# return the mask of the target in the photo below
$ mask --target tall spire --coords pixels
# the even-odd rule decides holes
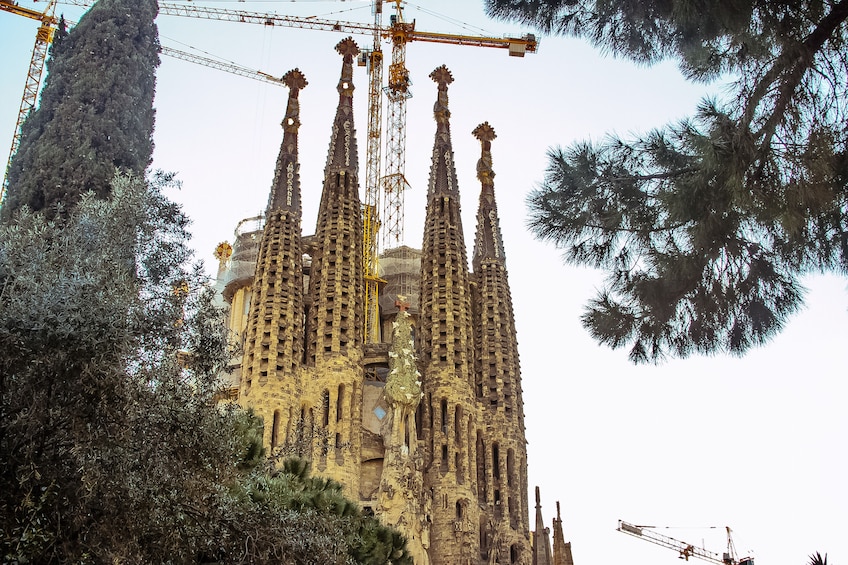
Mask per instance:
[[[532,565],[552,565],[552,556],[549,531],[544,524],[540,500],[540,490],[538,486],[535,487],[536,512],[535,529],[533,533],[533,558]]]
[[[472,133],[481,143],[481,156],[477,164],[477,176],[481,183],[473,261],[473,276],[476,281],[473,306],[476,351],[474,376],[477,395],[484,403],[486,430],[498,430],[494,433],[486,432],[487,441],[498,445],[499,452],[506,455],[508,466],[516,470],[512,481],[497,485],[501,499],[506,499],[510,520],[498,525],[503,528],[502,535],[515,537],[530,528],[527,495],[526,451],[520,371],[514,316],[494,192],[494,172],[492,166],[491,143],[496,137],[494,129],[486,122],[476,127]]]
[[[345,485],[349,493],[359,493],[360,461],[358,454],[362,444],[363,332],[364,309],[363,248],[363,224],[359,197],[358,166],[353,115],[352,95],[354,90],[352,64],[359,50],[351,38],[345,38],[335,48],[342,57],[342,68],[338,85],[339,101],[334,119],[315,231],[310,240],[311,265],[309,271],[306,322],[305,382],[300,404],[305,418],[323,429],[326,443],[324,448],[314,441],[312,455],[315,468]]]
[[[289,96],[285,115],[281,124],[285,132],[278,156],[273,183],[266,211],[266,216],[276,209],[290,209],[299,214],[301,209],[298,152],[298,130],[300,126],[298,92],[308,84],[300,70],[296,68],[286,73],[281,80],[289,87]]]
[[[557,515],[553,523],[553,565],[574,565],[570,542],[565,542],[563,533],[561,516],[560,511],[560,502],[556,502]]]
[[[472,133],[481,143],[481,156],[477,164],[477,177],[481,183],[481,190],[477,218],[477,228],[473,260],[473,267],[475,272],[479,271],[481,260],[494,260],[504,263],[504,252],[494,193],[494,180],[495,174],[492,167],[491,142],[497,137],[495,132],[488,122],[484,122],[476,127]]]
[[[299,370],[303,354],[303,247],[301,237],[301,213],[297,135],[299,125],[298,92],[308,84],[303,74],[295,68],[283,77],[290,90],[286,113],[282,123],[284,133],[266,211],[265,223],[257,257],[251,293],[243,360],[240,393],[243,402],[251,405],[266,423],[264,443],[273,449],[282,443],[298,408]]]
[[[357,150],[355,136],[353,128],[353,94],[354,90],[353,75],[353,62],[359,51],[358,45],[349,37],[337,44],[336,49],[343,58],[342,69],[337,88],[340,97],[333,125],[333,131],[327,163],[327,168],[334,167],[343,168],[356,167],[357,161]]]
[[[438,86],[438,92],[437,99],[434,105],[434,117],[437,124],[436,137],[434,144],[430,178],[429,193],[445,193],[458,196],[458,192],[453,151],[450,135],[450,111],[448,107],[448,87],[454,80],[450,71],[443,65],[433,71],[429,76]]]
[[[467,560],[456,548],[457,535],[466,536],[468,543],[479,544],[478,537],[467,535],[469,524],[480,524],[480,504],[494,506],[494,489],[487,490],[488,498],[478,504],[468,504],[479,495],[473,486],[486,480],[481,475],[495,466],[482,462],[497,460],[492,454],[475,456],[479,431],[473,400],[473,336],[470,280],[450,133],[447,88],[453,79],[449,71],[442,65],[429,76],[438,84],[438,96],[434,111],[437,124],[430,174],[422,251],[418,345],[425,376],[423,380],[422,438],[426,447],[424,461],[433,500],[444,502],[433,505],[431,547],[454,547],[454,553],[446,551],[431,555],[432,565],[452,565]],[[483,550],[499,552],[502,546],[493,530]]]
[[[352,38],[345,38],[335,48],[343,58],[341,73],[337,88],[340,97],[334,119],[315,234],[309,290],[311,305],[309,316],[309,329],[307,363],[320,365],[322,358],[339,354],[349,355],[355,351],[361,351],[363,310],[362,223],[359,197],[357,152],[353,116],[352,96],[354,89],[352,78],[352,63],[359,50]]]

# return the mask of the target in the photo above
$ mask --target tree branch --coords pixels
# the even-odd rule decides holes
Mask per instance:
[[[797,49],[791,49],[782,53],[753,91],[743,116],[741,125],[747,129],[753,120],[756,109],[771,85],[782,76],[786,77],[779,86],[779,95],[769,119],[758,133],[762,135],[761,147],[767,146],[794,95],[796,87],[811,65],[816,55],[836,30],[848,17],[848,0],[841,0],[828,15],[823,18],[805,40],[797,45]]]

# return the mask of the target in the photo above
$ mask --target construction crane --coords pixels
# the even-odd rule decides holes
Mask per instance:
[[[363,50],[360,57],[360,64],[367,67],[369,78],[365,197],[363,212],[363,261],[365,290],[364,297],[364,326],[363,335],[365,343],[376,343],[380,342],[379,293],[380,285],[386,282],[379,275],[379,248],[377,239],[380,228],[378,208],[380,201],[381,131],[382,125],[382,90],[383,56],[381,46],[382,12],[383,4],[380,0],[373,2],[374,27],[372,33],[372,48]]]
[[[21,103],[18,114],[9,157],[7,161],[3,183],[0,187],[0,203],[2,203],[5,193],[8,172],[12,157],[16,152],[20,144],[21,134],[21,127],[27,116],[36,103],[44,66],[49,47],[53,40],[58,21],[55,17],[56,0],[50,0],[44,12],[40,12],[19,6],[15,2],[8,0],[0,0],[0,10],[30,18],[42,22],[37,32]]]
[[[218,60],[179,50],[166,46],[161,46],[161,53],[170,57],[205,66],[237,75],[283,87],[285,85],[281,77],[276,77],[268,73],[239,65],[235,63]]]
[[[262,13],[231,9],[159,3],[160,14],[259,24],[266,26],[281,26],[330,31],[359,35],[366,34],[373,38],[373,48],[364,50],[359,64],[367,66],[369,73],[368,127],[363,239],[365,294],[365,343],[380,342],[379,313],[379,288],[382,281],[379,277],[377,232],[381,230],[383,249],[400,245],[403,241],[404,194],[409,184],[405,176],[406,102],[411,97],[409,72],[406,66],[406,44],[417,41],[507,49],[510,56],[522,57],[527,53],[535,53],[539,44],[534,35],[528,34],[522,37],[488,37],[419,31],[415,29],[415,22],[407,22],[403,16],[402,0],[373,0],[374,22],[370,24]],[[386,122],[386,158],[385,175],[380,178],[382,89],[389,103]],[[382,72],[383,56],[380,45],[383,38],[392,42],[392,56],[386,88],[382,87]],[[387,28],[381,24],[383,3],[393,3],[395,11]],[[381,183],[383,200],[382,217],[378,215]]]
[[[732,539],[730,527],[726,527],[727,539],[727,551],[721,554],[657,533],[652,526],[643,526],[635,525],[619,520],[617,530],[621,532],[679,552],[679,559],[687,560],[692,557],[720,565],[754,565],[754,560],[750,557],[737,558],[735,547]]]
[[[415,41],[506,49],[510,56],[520,57],[537,51],[538,43],[534,35],[528,33],[522,37],[488,37],[420,31],[415,29],[415,21],[407,22],[403,16],[403,0],[372,0],[374,19],[370,24],[200,6],[191,4],[159,3],[159,14],[177,16],[337,32],[356,35],[370,35],[373,39],[372,49],[364,49],[360,64],[369,68],[368,133],[363,241],[365,289],[365,343],[378,343],[380,339],[378,294],[381,281],[378,272],[378,231],[382,233],[383,248],[398,246],[403,242],[404,194],[409,184],[405,176],[406,102],[411,96],[409,74],[406,64],[406,44]],[[382,90],[386,93],[389,104],[386,129],[386,160],[385,175],[380,178],[381,142]],[[387,86],[383,89],[382,80],[383,56],[380,45],[382,39],[392,42],[392,55]],[[382,24],[383,3],[395,4],[389,27]],[[92,0],[63,0],[70,5],[91,6]],[[382,219],[378,213],[381,191],[383,196]]]

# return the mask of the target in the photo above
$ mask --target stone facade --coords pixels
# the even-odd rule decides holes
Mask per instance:
[[[218,286],[231,308],[230,329],[243,340],[243,357],[235,368],[239,403],[253,408],[265,421],[264,442],[274,453],[303,455],[312,461],[313,471],[343,483],[347,496],[404,533],[418,565],[537,564],[530,533],[525,430],[515,324],[495,198],[491,148],[496,133],[486,122],[473,131],[483,147],[476,171],[481,184],[471,271],[466,253],[451,140],[448,89],[453,76],[442,66],[430,74],[437,86],[436,123],[422,249],[398,248],[382,254],[387,268],[380,298],[380,337],[377,343],[364,343],[363,233],[352,100],[352,64],[359,50],[349,38],[336,47],[342,58],[338,105],[333,125],[315,234],[304,238],[301,233],[301,198],[297,154],[299,92],[308,84],[297,69],[284,77],[291,92],[283,124],[284,134],[263,227],[238,231],[232,254],[223,257]]]

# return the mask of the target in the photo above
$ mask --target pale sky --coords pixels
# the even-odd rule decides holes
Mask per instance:
[[[579,324],[579,315],[604,278],[601,273],[564,266],[556,249],[535,240],[526,229],[525,195],[543,178],[546,148],[585,139],[601,139],[606,132],[636,133],[691,114],[707,87],[685,83],[672,63],[647,69],[603,56],[582,41],[544,37],[538,54],[519,59],[495,49],[415,43],[408,45],[407,62],[413,81],[407,124],[406,244],[420,247],[429,164],[435,128],[431,113],[437,90],[427,74],[444,63],[456,78],[449,91],[452,131],[468,252],[472,249],[479,184],[474,174],[480,148],[470,131],[487,120],[499,135],[492,145],[496,191],[518,330],[527,431],[530,487],[541,486],[544,517],[549,526],[560,500],[566,540],[571,541],[576,565],[674,565],[677,553],[615,531],[617,520],[674,528],[659,532],[719,553],[725,550],[724,526],[731,526],[739,555],[754,554],[758,565],[803,565],[813,551],[828,552],[830,564],[848,565],[848,455],[845,442],[848,431],[848,296],[844,277],[810,277],[807,306],[772,343],[740,359],[721,356],[670,361],[660,366],[632,366],[625,349],[613,351],[595,344]],[[184,188],[172,195],[193,218],[194,246],[211,274],[216,266],[211,253],[219,241],[230,240],[236,223],[265,209],[281,135],[287,89],[163,56],[157,82],[154,167],[177,172]],[[310,83],[301,93],[300,151],[305,233],[313,232],[341,62],[333,47],[345,36],[337,33],[163,16],[158,19],[162,44],[189,52],[189,46],[276,76],[298,66]],[[0,12],[0,150],[10,143],[37,27],[36,21]],[[406,15],[420,30],[495,36],[533,31],[487,19],[477,1],[421,0],[407,3]],[[369,1],[326,2],[224,1],[191,4],[364,22],[372,21]],[[354,73],[357,134],[361,163],[365,156],[367,76],[359,66]],[[60,4],[69,20],[79,20],[82,8]],[[22,6],[43,10],[43,2],[20,1]],[[370,46],[371,37],[355,37],[361,46]]]

